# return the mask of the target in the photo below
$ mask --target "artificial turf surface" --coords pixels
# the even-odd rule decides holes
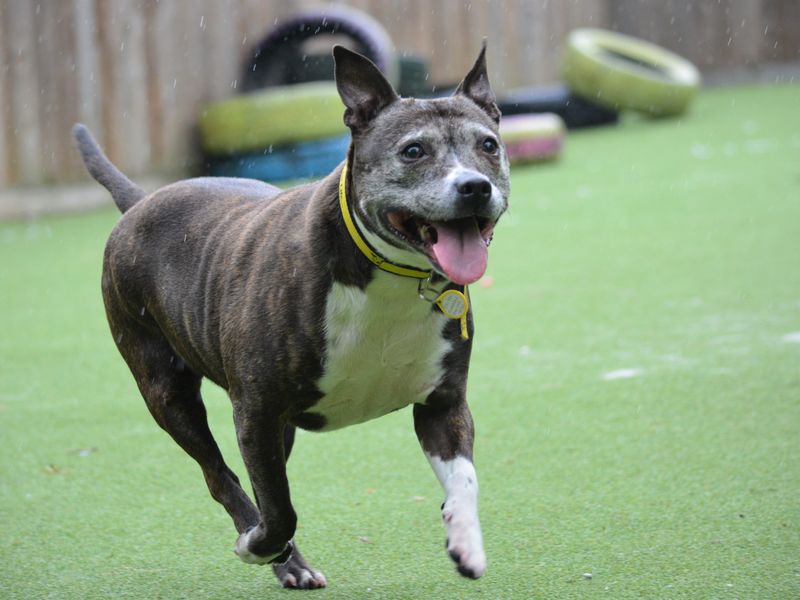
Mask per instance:
[[[468,393],[477,425],[476,461],[481,487],[481,516],[490,565],[481,581],[461,580],[446,557],[439,508],[442,493],[417,444],[409,409],[338,433],[300,435],[288,470],[300,523],[297,538],[307,558],[327,575],[330,588],[312,595],[339,598],[797,598],[800,594],[800,133],[798,85],[705,90],[685,118],[655,122],[628,117],[620,126],[572,133],[560,163],[514,170],[511,210],[499,227],[491,250],[489,287],[473,286],[477,331]],[[268,569],[243,565],[231,552],[236,535],[226,513],[209,498],[200,470],[151,419],[108,333],[99,291],[102,246],[118,215],[108,211],[0,226],[0,598],[258,598],[284,595]],[[243,476],[225,394],[207,383],[204,393],[213,428],[231,466]]]

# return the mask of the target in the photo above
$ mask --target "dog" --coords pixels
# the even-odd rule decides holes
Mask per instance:
[[[360,423],[413,404],[414,427],[422,448],[446,495],[440,511],[447,531],[446,549],[462,576],[479,578],[487,566],[477,509],[478,483],[472,460],[474,427],[465,394],[473,331],[467,286],[483,276],[494,226],[507,208],[510,190],[508,160],[498,133],[500,114],[486,73],[485,42],[476,62],[451,97],[425,100],[400,98],[375,65],[366,58],[341,46],[334,47],[335,80],[352,140],[345,162],[323,180],[284,191],[260,181],[230,178],[195,178],[174,183],[147,195],[108,160],[85,126],[77,123],[73,133],[88,172],[109,191],[123,215],[108,238],[103,260],[102,293],[111,333],[155,421],[200,465],[212,497],[226,508],[238,533],[234,552],[246,563],[270,564],[283,587],[316,588],[327,586],[326,577],[307,563],[294,540],[297,518],[291,502],[286,467],[297,429],[328,431]],[[232,403],[237,439],[256,499],[252,502],[225,461],[209,429],[200,390],[203,377],[226,389]]]

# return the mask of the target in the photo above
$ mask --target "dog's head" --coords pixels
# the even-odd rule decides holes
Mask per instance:
[[[426,269],[433,268],[453,282],[460,284],[472,283],[483,275],[486,268],[488,247],[495,225],[506,208],[510,189],[508,159],[498,133],[500,113],[488,80],[484,46],[476,62],[451,97],[427,100],[400,97],[373,63],[364,57],[339,46],[334,49],[336,81],[340,96],[346,107],[344,119],[353,134],[350,163],[354,212],[371,244],[390,260]]]

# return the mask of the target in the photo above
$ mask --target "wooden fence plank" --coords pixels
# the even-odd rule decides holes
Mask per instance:
[[[40,77],[36,58],[37,34],[35,24],[35,4],[28,2],[10,2],[5,5],[5,15],[8,24],[5,31],[10,81],[8,88],[11,113],[8,125],[10,132],[10,168],[15,181],[22,183],[30,183],[41,181],[42,165],[42,141],[39,105],[40,87],[44,82]]]
[[[122,170],[134,174],[146,171],[150,164],[150,146],[147,108],[148,104],[143,4],[124,0],[104,0],[97,3],[101,46],[100,50],[105,84],[103,92],[103,115],[107,138],[107,151],[109,156]]]
[[[72,74],[75,99],[74,114],[70,115],[72,121],[86,124],[102,145],[105,145],[106,132],[103,128],[102,109],[104,101],[104,89],[100,61],[99,34],[94,0],[71,0],[72,8],[71,27],[74,70]],[[70,175],[85,177],[77,152],[68,152]],[[71,141],[68,149],[72,150]]]
[[[726,64],[733,66],[735,65],[752,66],[758,63],[760,54],[761,28],[758,24],[763,13],[762,0],[731,0],[729,10],[726,14],[727,20],[727,30],[728,40],[725,44]]]
[[[764,12],[759,28],[761,36],[759,55],[761,59],[773,61],[782,60],[800,60],[800,2],[796,1],[776,0],[762,0]]]
[[[4,5],[0,1],[0,189],[11,182],[11,174],[9,162],[9,125],[11,121],[10,107],[10,98],[8,93],[6,80],[9,79],[8,70],[9,72],[4,29],[9,20],[4,10]]]
[[[42,85],[40,92],[40,118],[42,130],[42,177],[48,180],[66,180],[78,163],[78,156],[70,142],[71,128],[78,115],[78,98],[76,82],[76,70],[73,21],[74,8],[72,0],[63,0],[55,3],[41,3],[37,9],[36,21],[38,34],[37,57],[40,76],[47,85]]]

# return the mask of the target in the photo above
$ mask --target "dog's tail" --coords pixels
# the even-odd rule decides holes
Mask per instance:
[[[78,122],[73,128],[72,133],[85,165],[90,175],[110,192],[115,203],[123,214],[147,194],[130,180],[109,161],[87,127]]]

